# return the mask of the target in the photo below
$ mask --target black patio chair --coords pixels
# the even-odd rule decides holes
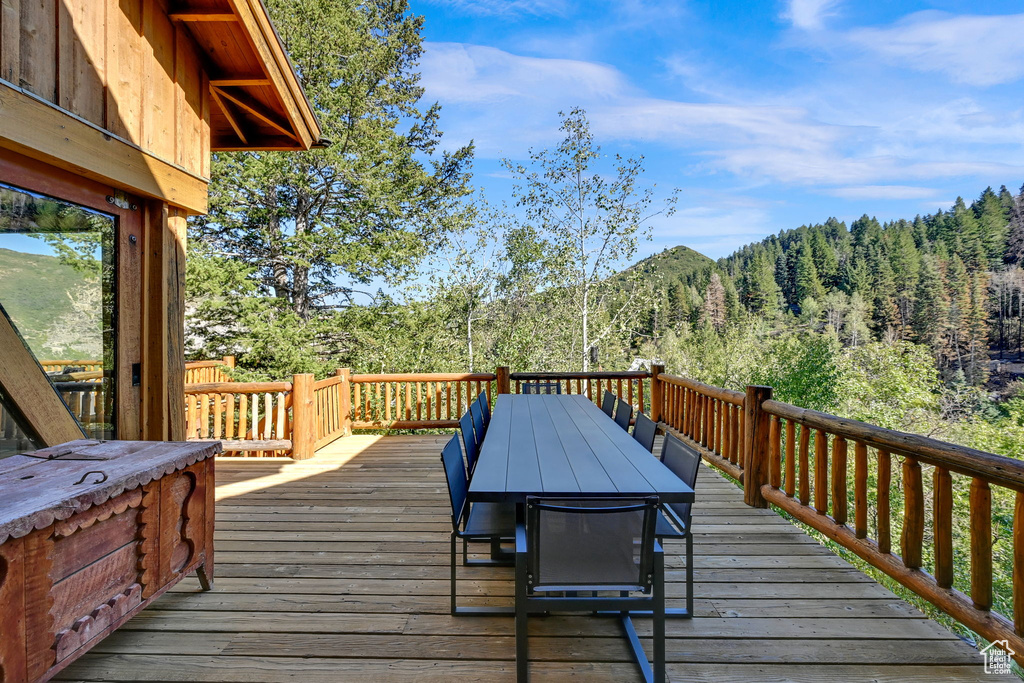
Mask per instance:
[[[461,436],[466,456],[466,468],[471,478],[479,453],[479,444],[476,437],[471,413],[468,410],[459,420]]]
[[[561,394],[561,385],[557,382],[525,382],[521,384],[521,394]]]
[[[661,506],[661,513],[658,517],[655,534],[660,540],[669,539],[686,539],[686,610],[669,610],[669,616],[692,616],[693,608],[693,547],[691,503],[668,503]],[[701,461],[701,455],[672,434],[665,434],[660,460],[685,483],[695,490],[697,477]]]
[[[526,521],[516,526],[516,656],[518,681],[526,681],[528,676],[527,620],[529,612],[564,611],[596,612],[619,617],[644,680],[661,682],[665,680],[664,562],[662,549],[655,536],[658,498],[542,499],[527,498]],[[630,617],[630,609],[646,610],[653,614],[653,670],[645,654]],[[588,596],[579,596],[578,592],[593,592]]]
[[[450,578],[451,600],[450,605],[452,614],[472,612],[472,607],[457,608],[456,539],[463,540],[463,564],[469,566],[483,565],[498,566],[509,566],[513,562],[509,560],[483,559],[468,559],[467,542],[490,542],[493,548],[503,540],[513,540],[515,535],[515,512],[514,505],[494,503],[476,503],[471,505],[466,501],[469,484],[457,436],[453,435],[442,451],[441,458],[445,471],[452,512],[452,531],[450,539],[450,557],[451,573]]]
[[[482,445],[485,439],[486,431],[483,414],[483,409],[477,400],[470,405],[470,412],[476,436],[478,446]]]
[[[601,406],[602,411],[610,418],[612,418],[617,397],[609,391],[606,390],[604,393]]]
[[[647,450],[653,453],[653,449],[658,425],[654,422],[642,412],[638,412],[636,418],[632,435],[635,440],[639,443]]]
[[[628,431],[634,408],[625,401],[619,400],[616,409],[614,420],[619,426]]]
[[[489,398],[486,390],[482,391],[477,400],[480,404],[483,416],[483,421],[485,429],[489,426],[491,415]]]

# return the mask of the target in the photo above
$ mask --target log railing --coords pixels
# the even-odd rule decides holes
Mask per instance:
[[[429,429],[458,427],[458,420],[484,390],[493,401],[497,376],[489,373],[474,373],[430,374],[402,373],[398,374],[377,374],[351,375],[351,428],[367,430],[392,429]]]
[[[221,440],[225,442],[225,451],[236,451],[245,454],[293,454],[293,418],[292,414],[294,382],[223,382],[190,384],[185,387],[186,415],[186,438],[192,440]]]
[[[605,391],[609,391],[630,404],[637,411],[647,413],[651,394],[650,387],[650,373],[643,371],[629,371],[625,372],[520,372],[508,374],[508,393],[522,394],[522,385],[526,383],[556,383],[562,394],[586,395],[588,399],[600,405]],[[503,375],[507,368],[499,368],[499,373]]]
[[[83,371],[102,371],[103,367],[102,361],[98,360],[41,360],[39,362],[45,373],[50,374],[61,373],[67,368],[77,368]]]
[[[225,356],[220,360],[189,361],[185,363],[185,384],[208,383],[221,383],[233,381],[229,373],[224,370],[235,368],[235,356]]]
[[[756,507],[772,504],[851,551],[988,640],[1007,640],[1020,664],[1024,646],[1024,462],[912,434],[904,433],[797,407],[771,399],[770,388],[750,386],[747,393],[748,410],[745,500]],[[1012,570],[1012,585],[1003,587],[1004,608],[1012,619],[998,612],[993,589],[993,527],[1003,527],[1002,546]],[[958,556],[954,551],[958,538],[965,538]]]
[[[699,451],[706,461],[738,480],[742,478],[743,467],[744,409],[744,393],[703,384],[687,378],[663,374],[659,366],[654,367],[657,406],[654,413],[662,428],[667,428]]]

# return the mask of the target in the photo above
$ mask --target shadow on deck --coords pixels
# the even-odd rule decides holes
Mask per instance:
[[[497,618],[454,618],[448,615],[448,500],[439,457],[443,436],[357,436],[338,440],[311,460],[229,459],[218,461],[216,590],[203,594],[192,576],[64,672],[61,680],[146,681],[273,681],[300,678],[307,683],[346,681],[469,681],[514,680],[513,620]],[[706,466],[701,473],[694,510],[696,618],[668,621],[668,672],[675,681],[990,681],[975,650],[774,513],[744,506],[741,491]],[[626,643],[613,620],[556,616],[530,619],[532,680],[630,681],[637,677]],[[460,568],[460,604],[508,604],[513,593],[511,569]],[[684,595],[683,550],[666,545],[670,606]],[[636,620],[642,635],[650,632],[650,620]]]

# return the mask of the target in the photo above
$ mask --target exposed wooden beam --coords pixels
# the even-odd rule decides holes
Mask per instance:
[[[219,94],[221,91],[217,88],[211,87],[211,97],[217,105],[228,121],[238,138],[244,145],[248,145],[247,139],[233,113],[230,109],[226,102],[222,100]]]
[[[47,378],[41,367],[28,349],[6,315],[0,312],[0,352],[5,360],[0,366],[0,388],[24,418],[25,426],[37,435],[44,446],[51,446],[83,438],[84,433]]]
[[[188,11],[174,12],[168,15],[172,21],[191,22],[238,22],[238,16],[231,12],[225,12],[221,10],[192,10]]]
[[[230,87],[235,86],[239,87],[254,86],[267,86],[271,85],[270,79],[263,77],[236,77],[234,78],[219,78],[210,80],[210,85],[214,87]]]
[[[208,181],[154,155],[127,141],[16,86],[0,80],[0,108],[3,124],[0,128],[0,148],[6,148],[94,180],[150,197],[158,198],[196,214],[206,214],[208,198]]]
[[[222,88],[212,87],[213,93],[231,101],[254,116],[282,133],[298,142],[299,138],[289,125],[278,122],[272,112],[268,111],[266,107],[246,94],[236,91],[232,92]]]

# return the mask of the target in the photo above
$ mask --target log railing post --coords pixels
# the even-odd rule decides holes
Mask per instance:
[[[342,431],[342,435],[349,436],[352,434],[352,402],[351,368],[343,368],[336,370],[336,375],[340,377],[342,381],[339,385],[340,399],[340,423]]]
[[[743,474],[744,502],[752,507],[767,508],[768,504],[761,491],[761,487],[768,483],[770,461],[770,415],[762,410],[763,402],[772,398],[772,388],[765,386],[748,386],[744,402],[744,470]]]
[[[664,372],[665,367],[661,364],[651,364],[651,396],[650,417],[656,423],[661,420],[664,386],[660,378],[660,374]]]
[[[507,366],[499,366],[496,370],[496,378],[497,394],[511,394],[510,379],[510,368]]]
[[[314,374],[298,374],[293,376],[292,395],[293,418],[292,425],[292,458],[296,460],[308,459],[314,457],[317,430],[314,394]]]
[[[230,368],[235,368],[236,359],[234,355],[227,355],[222,358],[223,364]]]

